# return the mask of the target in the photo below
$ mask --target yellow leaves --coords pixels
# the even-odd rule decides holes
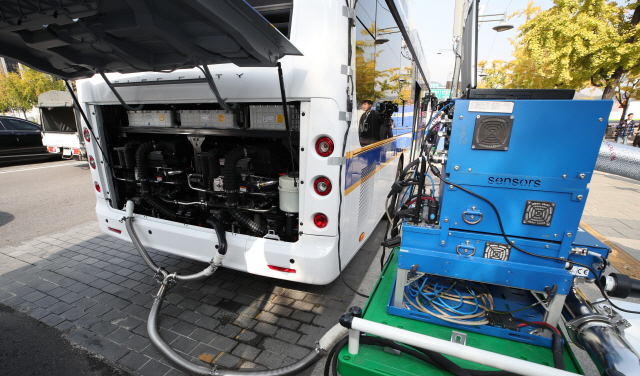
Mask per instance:
[[[15,110],[26,111],[37,104],[37,99],[40,93],[52,90],[64,90],[64,85],[63,81],[55,79],[38,71],[22,66],[21,74],[14,73],[4,74],[0,74],[0,106],[2,110],[6,110],[10,108]]]
[[[519,29],[518,38],[512,42],[515,48],[513,61],[490,63],[484,62],[487,75],[480,83],[486,87],[525,88],[566,88],[581,89],[591,84],[592,81],[610,83],[615,72],[634,70],[632,73],[640,73],[640,42],[627,43],[634,36],[640,41],[640,25],[632,25],[630,16],[625,16],[625,9],[635,8],[636,5],[626,7],[610,0],[554,0],[554,7],[542,12],[529,1],[526,8],[513,15],[526,15],[527,20]]]

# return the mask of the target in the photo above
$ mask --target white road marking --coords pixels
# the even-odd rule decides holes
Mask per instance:
[[[78,162],[80,163],[68,164],[61,164],[52,166],[48,166],[32,168],[19,170],[7,171],[0,171],[0,174],[28,171],[42,169],[53,168],[58,167],[75,166],[83,164],[87,164],[88,166],[88,162]]]

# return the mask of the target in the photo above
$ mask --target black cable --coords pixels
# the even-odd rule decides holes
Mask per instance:
[[[342,186],[342,179],[343,163],[340,163],[339,172],[339,204],[337,228],[338,239],[337,250],[338,255],[339,273],[341,280],[346,287],[356,294],[365,298],[369,298],[369,295],[362,294],[348,284],[345,280],[342,272],[341,251],[341,212],[343,199]],[[351,125],[351,121],[347,121],[347,128],[344,134],[343,145],[342,147],[341,158],[345,158],[346,145]],[[351,22],[349,19],[348,32],[348,66],[351,66],[351,47],[352,49],[351,40]],[[349,102],[347,104],[349,107]]]
[[[480,195],[454,183],[448,181],[441,177],[440,171],[435,166],[431,166],[432,173],[440,179],[444,183],[450,185],[479,198],[488,203],[496,214],[502,237],[504,238],[511,247],[521,252],[531,256],[558,261],[558,262],[574,264],[588,269],[594,276],[595,283],[602,295],[608,302],[613,307],[621,311],[629,313],[640,314],[640,312],[638,311],[627,310],[619,307],[610,300],[600,281],[597,277],[598,273],[590,266],[571,260],[558,258],[556,257],[536,254],[525,250],[517,246],[511,241],[509,239],[505,232],[498,209],[495,206],[490,200]]]
[[[119,94],[116,89],[108,79],[104,73],[104,72],[100,70],[99,73],[102,77],[105,82],[113,93],[117,98],[125,109],[129,110],[130,111],[138,111],[143,109],[145,104],[141,104],[135,107],[132,107],[127,104]]]
[[[416,358],[432,366],[452,373],[457,376],[516,376],[512,373],[507,371],[485,371],[466,369],[463,368],[441,354],[436,352],[415,347],[416,348],[409,347],[402,343],[383,338],[368,336],[364,335],[359,338],[360,345],[365,345],[387,347]],[[338,355],[342,349],[348,342],[348,336],[341,340],[332,348],[327,357],[325,368],[324,376],[329,376],[330,372],[332,376],[337,376],[337,367]]]

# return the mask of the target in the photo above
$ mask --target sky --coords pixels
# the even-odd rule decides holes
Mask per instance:
[[[414,22],[419,34],[430,74],[430,81],[445,84],[449,75],[453,73],[454,55],[452,51],[453,21],[455,0],[413,0],[414,11]],[[478,38],[478,60],[512,60],[513,47],[508,39],[515,39],[519,33],[517,28],[525,22],[524,17],[511,17],[507,22],[514,25],[514,29],[498,33],[491,28],[500,22],[491,22],[481,23]],[[507,16],[525,8],[528,0],[480,0],[480,6],[486,5],[484,14],[495,14],[507,12]],[[553,4],[552,0],[534,0],[534,5],[539,7],[543,10],[549,9]],[[439,54],[439,50],[446,50]],[[489,17],[493,19],[498,17]]]

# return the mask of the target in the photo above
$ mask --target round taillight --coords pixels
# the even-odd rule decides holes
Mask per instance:
[[[90,156],[89,159],[90,166],[94,169],[96,169],[96,162],[93,156]]]
[[[324,177],[320,177],[315,180],[314,187],[316,193],[321,196],[325,196],[331,192],[331,183],[328,178]]]
[[[326,215],[321,213],[316,213],[313,218],[315,226],[319,228],[324,228],[326,227],[328,223],[328,219]]]
[[[330,138],[326,137],[322,137],[317,140],[316,145],[316,151],[320,156],[325,157],[331,155],[334,149],[333,141]]]
[[[97,192],[101,192],[101,188],[98,182],[94,182],[94,185]]]
[[[84,128],[83,134],[84,136],[84,140],[85,138],[86,142],[90,142],[90,133],[88,129],[86,128]]]

